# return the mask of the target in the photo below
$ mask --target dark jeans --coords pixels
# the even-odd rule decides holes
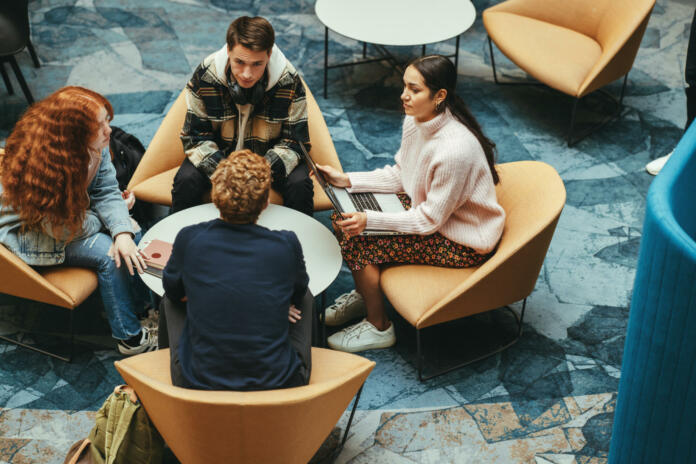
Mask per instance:
[[[186,317],[186,304],[181,302],[174,302],[165,295],[162,299],[160,306],[159,323],[159,333],[158,340],[160,349],[170,348],[170,371],[173,385],[185,385],[181,372],[178,356],[178,348]],[[313,298],[308,289],[299,308],[302,312],[302,318],[295,323],[290,323],[289,337],[291,345],[297,353],[302,363],[297,371],[289,381],[286,387],[294,387],[308,384],[311,373],[311,354],[312,326],[314,318],[313,309]]]
[[[211,189],[210,179],[200,171],[186,158],[183,162],[174,179],[172,191],[172,213],[201,204],[204,194]],[[313,216],[313,182],[309,177],[307,163],[301,163],[291,172],[289,176],[281,181],[273,182],[272,187],[283,197],[284,205],[308,215]]]
[[[688,45],[685,69],[686,92],[687,104],[687,121],[685,129],[686,130],[696,117],[696,10],[692,19],[692,20]]]

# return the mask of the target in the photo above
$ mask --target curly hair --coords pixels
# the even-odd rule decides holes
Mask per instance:
[[[231,153],[227,158],[220,163],[211,177],[212,188],[211,193],[212,201],[221,213],[222,219],[230,223],[240,224],[256,222],[261,212],[267,205],[270,190],[271,174],[270,167],[266,159],[246,149]]]
[[[17,212],[25,228],[45,230],[45,225],[68,232],[70,237],[80,232],[89,203],[89,198],[86,192],[89,161],[89,146],[99,132],[98,115],[102,108],[106,109],[109,119],[113,119],[113,108],[105,97],[86,88],[69,86],[55,92],[47,98],[32,105],[18,121],[6,142],[5,154],[0,160],[0,182],[3,187],[3,203]]]

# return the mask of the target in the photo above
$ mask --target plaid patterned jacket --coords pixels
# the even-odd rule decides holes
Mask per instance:
[[[227,47],[222,48],[204,59],[194,72],[185,89],[185,93],[188,109],[181,136],[185,152],[191,162],[202,172],[210,177],[221,160],[227,157],[237,147],[239,116],[239,109],[231,97],[225,72],[228,60]],[[265,157],[272,164],[280,159],[287,175],[299,164],[301,151],[295,139],[299,137],[310,150],[305,90],[297,71],[275,45],[267,67],[268,83],[262,102],[253,107],[244,131],[244,147]]]

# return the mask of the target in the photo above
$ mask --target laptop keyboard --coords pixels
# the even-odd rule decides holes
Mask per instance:
[[[377,211],[382,211],[376,199],[372,193],[368,192],[364,192],[362,193],[353,193],[349,194],[351,200],[353,204],[358,211],[364,211],[368,210]]]

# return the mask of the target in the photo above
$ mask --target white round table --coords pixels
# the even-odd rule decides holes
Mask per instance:
[[[476,10],[470,0],[431,0],[425,3],[421,0],[316,0],[315,11],[318,18],[325,27],[324,94],[326,99],[327,77],[328,69],[385,60],[396,63],[394,58],[383,46],[413,46],[422,45],[425,54],[425,45],[443,41],[456,37],[455,60],[455,68],[458,63],[459,36],[471,27],[476,17]],[[383,56],[379,58],[331,65],[328,64],[328,29],[344,36],[364,43],[362,58],[366,58],[366,44],[370,43],[376,46]]]
[[[342,259],[338,242],[332,233],[318,221],[306,215],[292,209],[277,205],[271,204],[262,212],[258,220],[258,224],[272,230],[284,229],[295,232],[302,246],[307,272],[309,276],[309,288],[312,294],[316,296],[320,294],[334,281],[341,267]],[[212,202],[180,211],[169,216],[158,222],[143,235],[140,244],[154,239],[158,239],[172,243],[180,230],[187,226],[214,219],[219,217],[219,212]],[[164,293],[161,279],[144,272],[141,276],[144,283],[154,292],[161,297]]]

